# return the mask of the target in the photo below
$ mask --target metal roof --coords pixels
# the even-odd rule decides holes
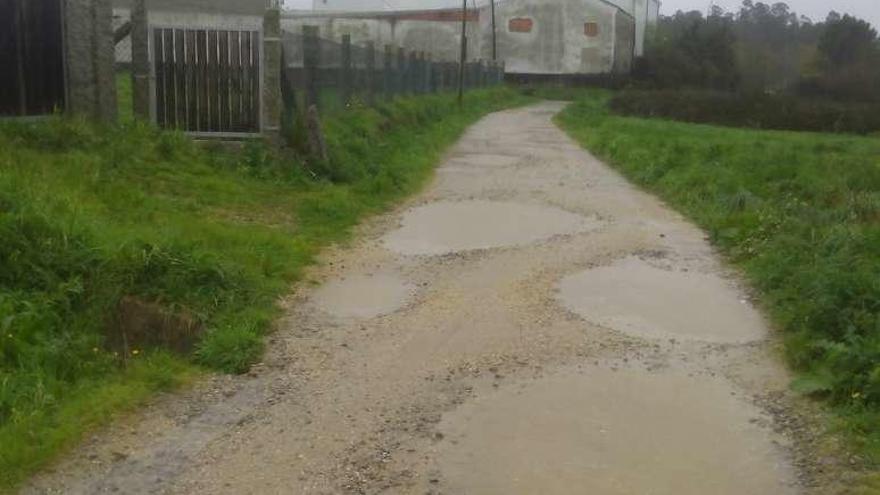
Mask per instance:
[[[147,0],[147,9],[152,10],[178,12],[195,12],[213,14],[248,15],[263,15],[269,3],[269,0]],[[130,9],[133,4],[133,0],[113,0],[113,8]]]

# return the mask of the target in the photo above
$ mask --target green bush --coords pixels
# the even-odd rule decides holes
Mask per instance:
[[[765,129],[867,134],[880,131],[880,103],[848,103],[795,97],[787,95],[747,94],[692,90],[666,90],[662,91],[626,91],[615,94],[610,101],[611,110],[621,115],[670,119],[696,123],[707,123],[727,126]]]

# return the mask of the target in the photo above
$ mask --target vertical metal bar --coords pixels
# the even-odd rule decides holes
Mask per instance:
[[[198,131],[198,92],[196,83],[198,72],[196,48],[196,32],[190,29],[184,30],[186,55],[187,95],[187,129],[191,131]]]
[[[262,39],[259,31],[252,31],[251,53],[252,71],[252,75],[251,79],[252,83],[252,113],[253,117],[252,128],[253,132],[259,132],[262,127],[261,119],[262,117],[262,101],[261,97],[262,87],[262,63],[261,59],[262,49]]]
[[[230,85],[229,72],[229,31],[223,30],[219,32],[219,59],[220,87],[219,94],[220,114],[221,120],[219,129],[225,132],[230,130]]]
[[[207,95],[210,119],[209,122],[209,130],[216,132],[220,131],[219,101],[218,74],[218,32],[210,29],[207,33],[207,71],[208,75],[207,86]]]
[[[167,97],[165,87],[164,45],[164,37],[161,29],[155,29],[153,32],[153,40],[154,48],[153,53],[154,59],[153,64],[155,69],[156,93],[156,101],[155,105],[156,113],[156,124],[160,127],[166,127],[166,122],[165,101]]]
[[[207,72],[208,68],[207,61],[207,32],[201,29],[196,32],[196,52],[198,68],[196,79],[196,86],[198,95],[197,114],[197,131],[206,131],[209,126],[210,117],[208,104],[207,81]]]
[[[232,31],[230,41],[230,77],[231,81],[230,100],[231,109],[230,110],[231,130],[237,132],[242,130],[241,123],[241,94],[241,43],[239,31]]]
[[[14,29],[16,35],[17,67],[18,84],[19,110],[21,116],[27,115],[27,95],[26,88],[27,84],[25,74],[24,58],[25,30],[26,23],[24,21],[25,11],[27,0],[19,0],[14,4],[17,8],[15,14],[15,21],[16,25]]]
[[[177,127],[188,131],[187,100],[187,90],[186,85],[187,69],[185,49],[185,39],[184,30],[180,29],[174,29],[174,41],[175,45],[174,58],[176,69],[175,87],[176,97]]]
[[[164,52],[163,57],[165,68],[165,121],[166,127],[173,128],[177,126],[176,113],[175,72],[174,59],[174,34],[173,29],[163,29],[163,48]]]

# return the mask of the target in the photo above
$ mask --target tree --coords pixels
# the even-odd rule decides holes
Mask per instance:
[[[877,52],[877,31],[866,21],[847,15],[841,17],[833,12],[828,17],[824,31],[820,38],[818,48],[824,62],[831,68],[841,68],[869,58]]]
[[[731,26],[733,21],[733,17],[716,8],[707,18],[698,11],[684,12],[680,11],[673,16],[661,19],[652,43],[646,48],[646,56],[637,61],[634,76],[655,86],[667,88],[682,87],[700,87],[725,90],[735,89],[739,80],[733,48],[734,36]]]

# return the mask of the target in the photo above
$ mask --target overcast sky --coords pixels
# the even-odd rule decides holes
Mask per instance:
[[[823,20],[829,11],[834,10],[843,13],[849,13],[869,21],[876,27],[880,26],[880,0],[787,0],[788,5],[799,14],[806,15],[814,20]],[[661,14],[670,15],[677,10],[696,10],[706,11],[712,0],[662,0]],[[415,6],[422,2],[426,5],[434,6],[439,3],[448,3],[442,0],[388,0],[392,5]],[[287,8],[311,8],[313,0],[284,0]],[[715,4],[729,10],[735,10],[741,4],[741,0],[714,0]],[[449,0],[449,5],[458,5],[458,1]],[[775,0],[763,0],[767,3],[774,3]],[[478,4],[484,2],[478,0]]]

